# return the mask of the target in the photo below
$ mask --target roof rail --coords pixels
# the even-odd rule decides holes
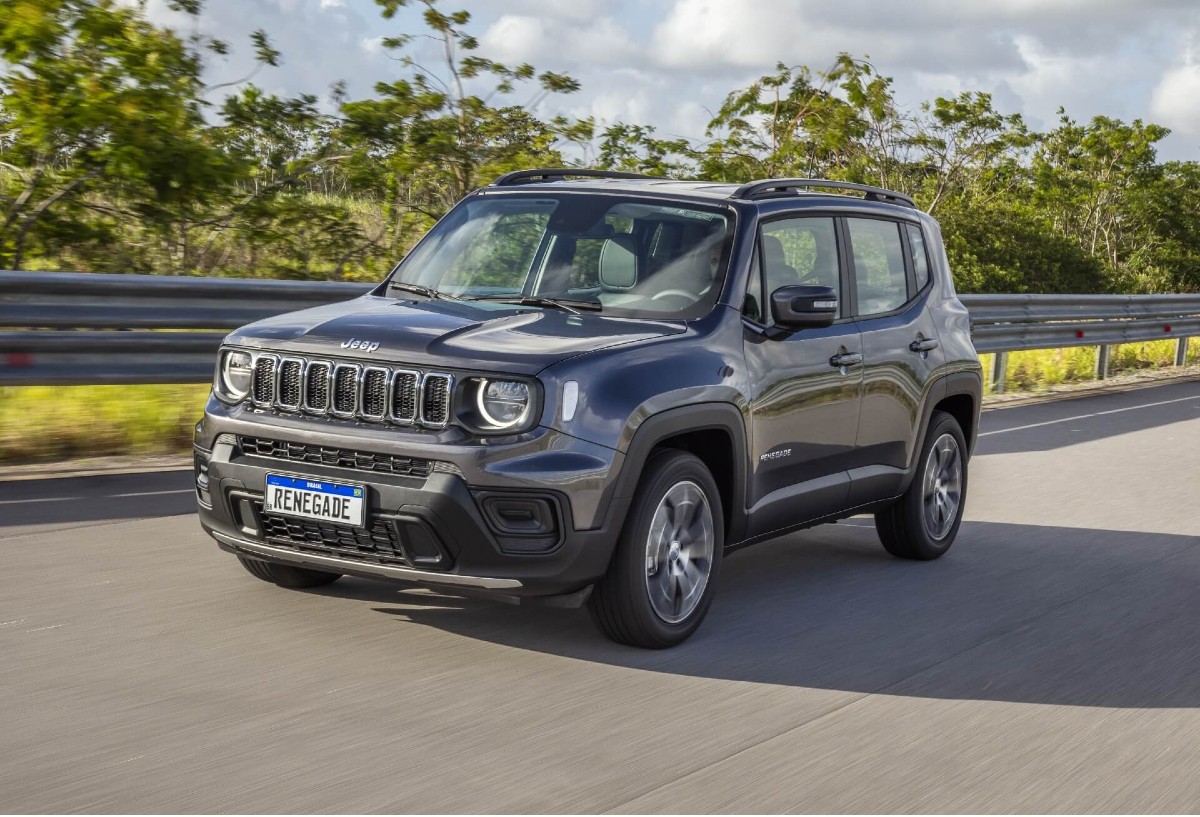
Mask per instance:
[[[648,179],[665,180],[664,177],[621,171],[600,170],[585,168],[543,168],[509,172],[498,177],[491,185],[496,186],[510,186],[540,182],[562,181],[569,177],[603,178],[618,179]]]
[[[865,193],[865,200],[886,202],[898,204],[916,209],[915,200],[904,194],[868,185],[842,181],[794,178],[759,180],[743,185],[735,190],[731,197],[739,199],[754,199],[789,193],[798,189],[819,188],[828,188],[855,191]]]

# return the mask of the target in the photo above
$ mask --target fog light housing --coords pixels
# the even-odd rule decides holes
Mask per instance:
[[[558,501],[551,495],[482,493],[476,496],[484,515],[503,552],[518,554],[546,553],[556,548],[560,544],[562,524]]]

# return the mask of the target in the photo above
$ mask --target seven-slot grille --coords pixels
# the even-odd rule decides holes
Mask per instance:
[[[453,377],[449,374],[305,359],[262,354],[254,360],[251,400],[258,407],[270,407],[289,412],[298,412],[404,425],[418,424],[430,428],[444,428],[450,421]]]

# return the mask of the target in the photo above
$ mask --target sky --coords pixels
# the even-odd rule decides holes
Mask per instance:
[[[663,135],[699,138],[726,95],[783,63],[827,69],[840,51],[868,59],[882,74],[893,77],[897,102],[904,109],[915,109],[921,102],[970,90],[989,91],[1002,113],[1021,113],[1033,129],[1053,128],[1060,105],[1078,122],[1099,115],[1156,122],[1173,130],[1159,146],[1160,159],[1200,160],[1200,0],[757,0],[440,0],[443,11],[467,9],[473,17],[467,29],[481,40],[480,54],[510,64],[530,62],[540,70],[567,72],[582,82],[582,91],[538,102],[539,115],[594,116],[600,124],[618,121],[652,125]],[[419,6],[384,21],[373,0],[206,0],[200,19],[191,22],[167,10],[165,0],[149,0],[150,17],[189,33],[195,30],[230,41],[235,53],[208,67],[210,84],[240,79],[252,70],[247,34],[265,28],[284,57],[281,67],[260,70],[252,80],[273,93],[326,93],[334,80],[346,81],[351,98],[369,95],[373,84],[402,77],[406,69],[381,47],[382,37],[422,31]],[[416,40],[413,54],[432,69],[438,57],[431,41]],[[512,97],[521,104],[534,96],[532,91]]]

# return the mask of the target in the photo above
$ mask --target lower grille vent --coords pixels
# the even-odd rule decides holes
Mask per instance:
[[[243,436],[238,439],[242,451],[247,454],[291,461],[324,465],[400,476],[427,477],[433,471],[433,461],[381,453],[368,452],[335,447],[301,444],[258,437]]]
[[[311,520],[291,518],[265,512],[261,501],[254,503],[254,509],[261,522],[264,538],[271,543],[294,549],[379,564],[411,566],[404,551],[394,522],[378,517],[369,518],[367,528],[356,528]]]

